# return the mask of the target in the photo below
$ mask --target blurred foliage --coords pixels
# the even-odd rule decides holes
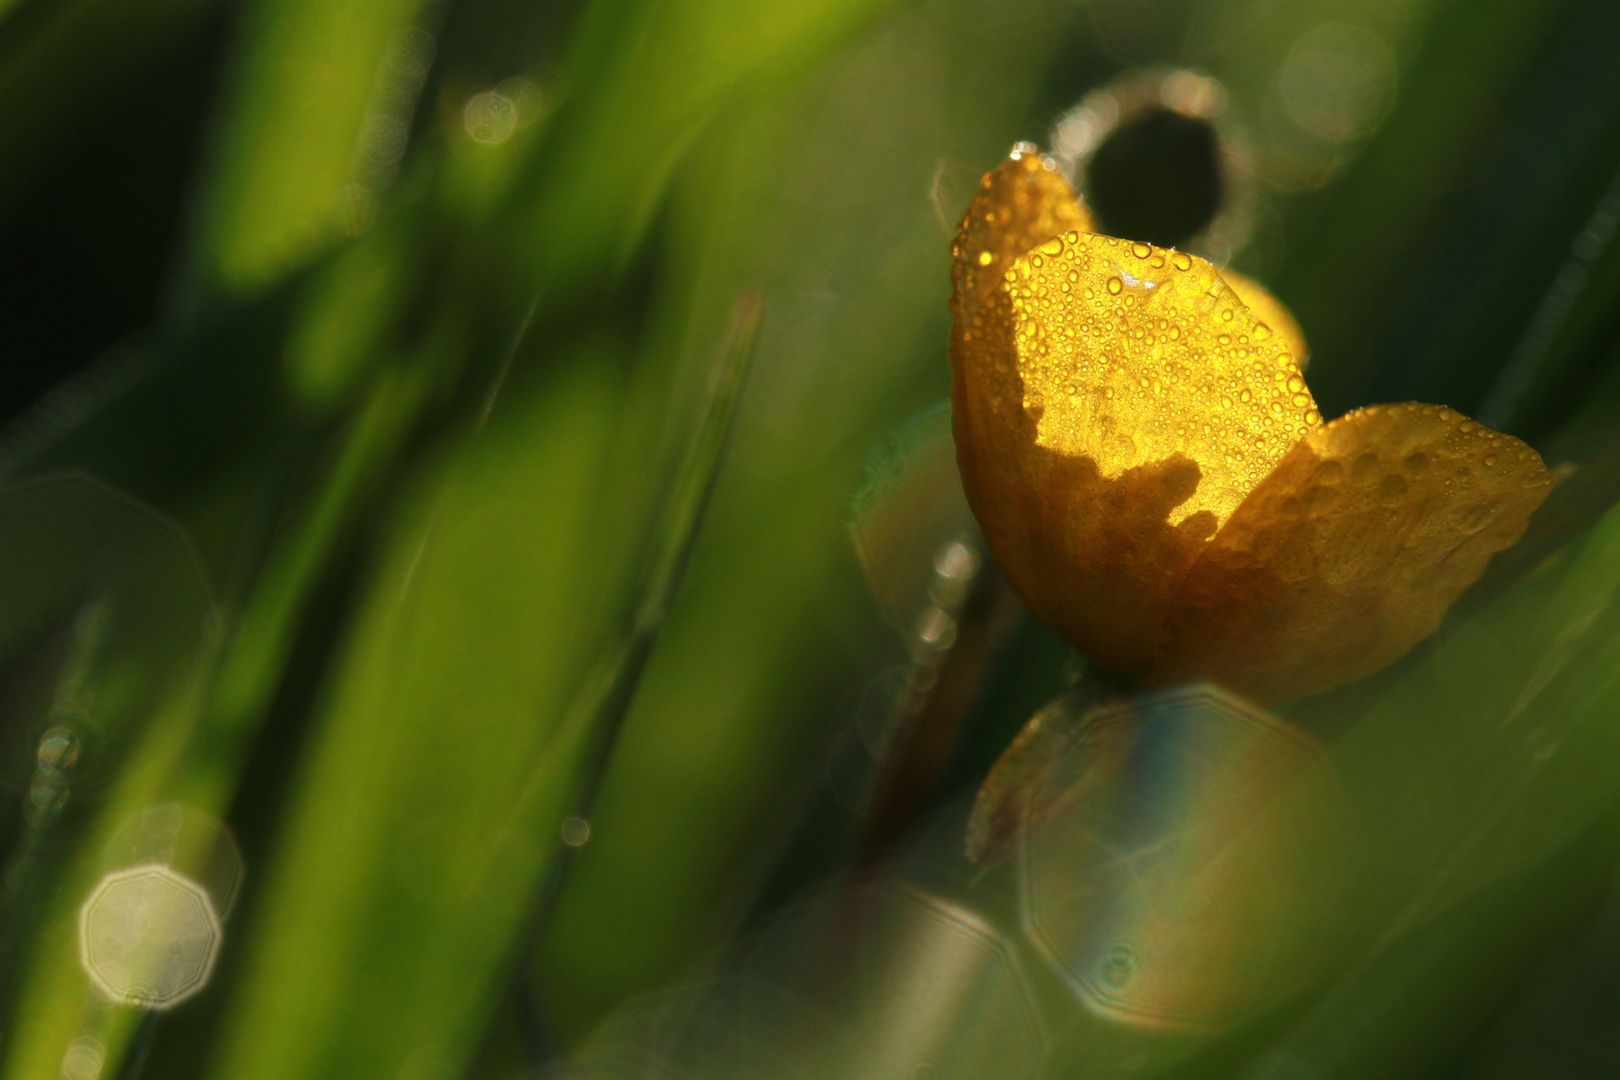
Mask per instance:
[[[1302,321],[1324,410],[1413,397],[1471,411],[1583,470],[1526,539],[1527,556],[1488,578],[1435,639],[1385,673],[1287,712],[1323,740],[1358,829],[1336,959],[1312,989],[1244,1026],[1193,1041],[1108,1031],[1086,1015],[1064,1020],[1050,1075],[1577,1077],[1612,1071],[1614,978],[1620,535],[1614,441],[1620,394],[1620,8],[1598,0],[358,0],[15,0],[0,5],[0,238],[10,257],[0,316],[8,358],[0,442],[0,792],[0,1056],[4,1076],[517,1077],[559,1063],[635,996],[735,962],[737,939],[857,857],[864,715],[916,654],[914,615],[878,603],[846,527],[875,446],[944,397],[948,239],[982,172],[1115,75],[1146,65],[1187,65],[1221,79],[1224,190],[1251,230],[1233,265],[1269,283]],[[78,914],[133,814],[172,801],[227,825],[247,869],[208,991],[166,1013],[115,1006],[96,996],[79,964]],[[1016,620],[987,634],[987,679],[940,779],[909,822],[959,862],[961,805],[1025,718],[1073,683],[1081,662],[1043,628]]]

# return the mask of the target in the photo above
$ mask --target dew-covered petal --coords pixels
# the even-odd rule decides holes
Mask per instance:
[[[1014,261],[998,282],[966,272],[983,246],[972,238],[981,221],[1056,219],[1036,204],[1068,196],[1040,171],[1017,187],[1018,162],[991,174],[966,218],[958,249],[953,394],[958,455],[969,500],[1008,578],[1036,615],[1085,651],[1101,669],[1126,678],[1146,676],[1175,590],[1218,526],[1291,446],[1318,421],[1313,402],[1280,336],[1252,316],[1209,264],[1183,253],[1097,236],[1075,227],[1042,242]],[[1020,213],[1000,214],[1008,189],[1018,193]]]
[[[1015,349],[1025,411],[1037,425],[1037,443],[1066,456],[1091,458],[1105,480],[1182,455],[1199,468],[1200,480],[1192,494],[1173,511],[1173,524],[1206,511],[1222,524],[1257,484],[1318,419],[1312,399],[1282,337],[1254,316],[1209,263],[1184,253],[1099,235],[1070,232],[1015,261],[1007,282],[1014,309]]]
[[[1308,343],[1301,327],[1291,311],[1275,296],[1256,280],[1229,269],[1221,270],[1221,277],[1256,318],[1280,336],[1302,372],[1307,368],[1309,353]]]
[[[1070,230],[1091,231],[1092,219],[1068,183],[1052,162],[1025,144],[1019,144],[997,168],[985,174],[953,242],[953,312],[970,322],[975,319],[977,309],[991,293],[1000,292],[1006,272],[1014,260],[1042,242]]]
[[[987,531],[1003,514],[1005,499],[1013,494],[1004,485],[1019,482],[1026,437],[1012,337],[1012,310],[1004,279],[1015,258],[1064,231],[1090,228],[1091,220],[1065,179],[1046,159],[1019,146],[1000,166],[986,174],[961,223],[952,246],[952,419],[958,462],[970,504]]]
[[[986,176],[962,223],[953,250],[952,404],[957,457],[967,498],[1008,578],[1037,616],[1060,630],[1107,670],[1144,673],[1172,590],[1215,527],[1207,514],[1171,526],[1168,515],[1198,486],[1198,468],[1182,456],[1104,478],[1092,458],[1064,455],[1038,444],[1035,420],[1025,409],[1006,276],[1016,257],[1062,234],[1077,235],[1091,223],[1064,178],[1040,156],[1020,151]]]
[[[1516,542],[1553,483],[1538,454],[1517,439],[1487,429],[1449,409],[1433,405],[1401,404],[1364,408],[1313,431],[1265,478],[1216,536],[1181,586],[1151,677],[1162,685],[1206,677],[1261,701],[1278,702],[1328,690],[1386,667],[1435,630],[1451,604],[1478,578],[1493,555]]]

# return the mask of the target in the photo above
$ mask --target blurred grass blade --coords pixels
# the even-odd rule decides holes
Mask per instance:
[[[557,734],[564,744],[579,739],[585,743],[573,813],[587,823],[627,711],[679,587],[724,458],[740,394],[753,356],[764,312],[763,299],[751,293],[737,301],[728,340],[710,377],[709,396],[695,434],[669,485],[666,499],[652,525],[642,577],[633,589],[634,605],[626,631],[586,678]],[[514,809],[507,835],[524,830],[535,818],[535,805],[555,796],[550,789],[559,781],[553,762],[572,760],[575,751],[547,755]],[[541,922],[550,911],[572,846],[562,851],[539,909]],[[525,956],[533,947],[532,939],[522,951]]]
[[[1573,863],[1559,871],[1585,836],[1617,805],[1611,777],[1620,766],[1620,734],[1613,723],[1620,697],[1620,512],[1612,510],[1583,541],[1448,626],[1430,646],[1354,693],[1304,703],[1298,713],[1309,722],[1346,729],[1330,750],[1364,836],[1353,902],[1366,936],[1364,951],[1283,1045],[1287,1052],[1331,1075],[1391,1075],[1424,1062],[1418,1040],[1457,1022],[1451,1011],[1478,1007],[1470,987],[1501,984],[1533,954],[1536,941],[1573,912],[1556,905],[1580,902]],[[1550,874],[1565,886],[1543,895]]]
[[[586,295],[601,274],[620,272],[643,238],[678,163],[724,105],[746,87],[756,94],[821,54],[866,21],[892,5],[894,0],[830,0],[777,4],[743,0],[597,0],[586,9],[566,66],[574,83],[553,142],[540,162],[537,195],[517,223],[519,265],[555,301]],[[625,167],[625,145],[635,147],[635,167]]]
[[[517,799],[509,821],[493,845],[485,874],[498,877],[529,842],[530,829],[554,810],[560,790],[570,810],[559,835],[564,841],[542,873],[527,925],[514,933],[508,968],[521,983],[528,978],[525,968],[553,911],[575,852],[589,839],[591,815],[626,716],[682,578],[720,470],[764,314],[763,299],[748,293],[736,303],[729,337],[710,376],[707,401],[684,456],[670,478],[664,502],[651,524],[642,574],[633,588],[628,624],[589,673],[570,704],[551,745]]]
[[[432,61],[434,39],[414,25],[423,0],[357,0],[336,4],[313,0],[251,0],[244,21],[226,114],[222,122],[200,253],[205,270],[217,284],[236,290],[257,290],[276,281],[345,229],[358,229],[403,152],[417,93]]]

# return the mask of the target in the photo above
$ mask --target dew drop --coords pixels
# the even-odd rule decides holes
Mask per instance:
[[[1464,434],[1472,433],[1479,426],[1472,421],[1465,419],[1459,426],[1459,430]]]
[[[1494,466],[1498,460],[1495,454],[1485,455],[1484,464],[1487,466]]]
[[[1253,395],[1249,389],[1246,388],[1240,392],[1239,399],[1244,403],[1248,403],[1252,401]]]
[[[1190,256],[1181,252],[1177,252],[1172,255],[1172,262],[1176,269],[1182,271],[1190,270],[1192,266],[1192,260]]]
[[[1117,295],[1121,293],[1123,286],[1122,280],[1117,276],[1113,276],[1108,279],[1106,283],[1106,288],[1110,294]]]
[[[1288,378],[1287,383],[1287,389],[1293,393],[1298,393],[1304,390],[1304,382],[1299,376],[1295,375]]]
[[[1304,420],[1307,425],[1315,425],[1320,423],[1321,418],[1319,412],[1314,409],[1306,410],[1303,416]]]
[[[980,266],[989,266],[993,260],[993,255],[991,251],[987,249],[980,252],[978,256],[978,262]]]
[[[1131,250],[1133,255],[1140,259],[1145,259],[1151,254],[1152,250],[1151,245],[1141,242],[1137,242],[1132,244]]]

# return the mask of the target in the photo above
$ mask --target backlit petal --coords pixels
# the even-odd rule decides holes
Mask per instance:
[[[1025,408],[1006,275],[1015,258],[1041,242],[1089,227],[1089,219],[1062,176],[1034,154],[1009,159],[987,176],[963,219],[953,250],[953,331],[951,340],[953,425],[964,491],[1008,578],[1035,613],[1111,670],[1146,673],[1169,598],[1215,526],[1207,515],[1172,527],[1167,517],[1197,486],[1198,468],[1183,456],[1104,479],[1092,459],[1062,455],[1036,443],[1036,424]]]
[[[1182,456],[1198,467],[1200,478],[1195,490],[1170,515],[1173,524],[1204,512],[1223,523],[1256,485],[1320,417],[1281,336],[1254,317],[1209,263],[1187,254],[1093,234],[1071,232],[1016,261],[1007,282],[1015,313],[1015,344],[1025,412],[1037,422],[1037,443],[1068,457],[1089,457],[1106,480]]]
[[[1255,317],[1280,336],[1301,370],[1306,370],[1309,357],[1308,344],[1302,329],[1292,313],[1281,301],[1257,281],[1227,268],[1221,271],[1222,278]]]

